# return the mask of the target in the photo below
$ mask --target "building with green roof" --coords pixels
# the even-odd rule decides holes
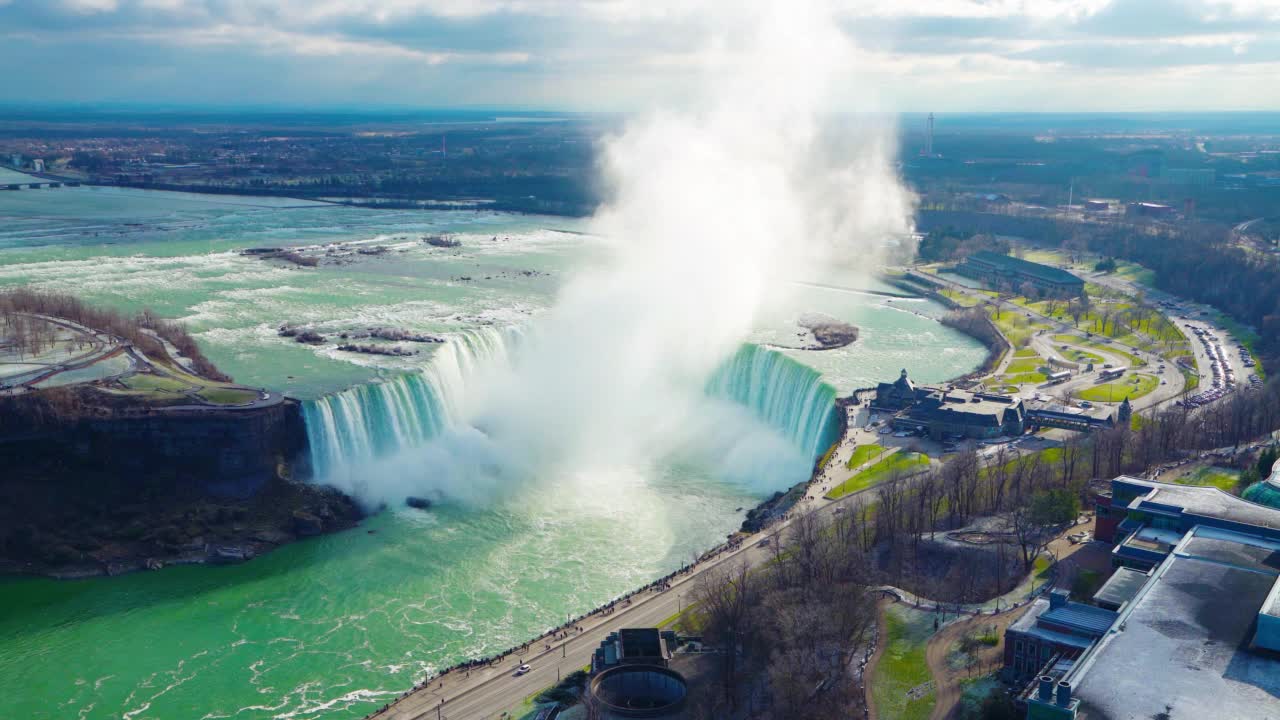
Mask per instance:
[[[979,251],[970,256],[955,269],[957,273],[980,280],[995,287],[1020,291],[1024,285],[1031,284],[1042,296],[1073,297],[1081,295],[1084,289],[1084,281],[1071,273],[1054,267],[988,251]]]
[[[1261,481],[1251,484],[1241,495],[1245,500],[1270,507],[1280,509],[1280,463],[1278,462],[1269,477]]]

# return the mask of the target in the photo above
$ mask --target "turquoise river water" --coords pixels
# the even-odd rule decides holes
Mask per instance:
[[[430,511],[381,511],[355,530],[292,544],[241,566],[167,568],[158,572],[75,581],[16,578],[0,580],[0,718],[186,719],[360,717],[435,669],[502,650],[667,572],[723,539],[763,495],[802,479],[804,470],[746,483],[704,458],[684,456],[581,474],[553,472],[494,492],[482,502],[443,503]],[[514,351],[519,331],[551,304],[563,279],[599,254],[579,220],[470,211],[379,211],[285,200],[218,197],[88,187],[0,193],[0,288],[27,284],[126,309],[148,308],[185,322],[214,362],[241,382],[282,390],[304,400],[314,462],[320,470],[337,465],[377,483],[381,459],[420,446],[457,421],[452,404],[467,382],[469,367]],[[837,392],[871,384],[907,366],[922,381],[939,381],[971,370],[985,355],[981,345],[934,322],[942,309],[928,302],[884,298],[861,291],[878,285],[851,276],[797,289],[793,306],[769,312],[748,344],[708,380],[707,393],[734,405],[802,457],[812,458],[830,439],[831,402]],[[331,335],[383,325],[447,338],[406,359],[339,352],[336,339],[313,347],[277,335],[286,322]],[[789,344],[798,314],[817,310],[860,326],[862,339],[847,348],[822,352],[763,350],[761,344]],[[241,248],[296,244],[329,259],[316,269],[239,256]],[[424,233],[450,233],[464,244],[455,250],[429,247],[418,240]],[[376,256],[357,252],[377,244],[389,249]]]

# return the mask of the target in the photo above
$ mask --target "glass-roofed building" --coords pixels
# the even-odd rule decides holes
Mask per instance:
[[[1280,462],[1276,464],[1268,478],[1250,485],[1241,495],[1244,499],[1254,503],[1280,509]]]

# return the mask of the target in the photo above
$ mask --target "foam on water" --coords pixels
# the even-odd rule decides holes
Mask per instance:
[[[422,371],[402,374],[385,381],[362,385],[311,401],[304,406],[314,477],[347,489],[368,490],[366,477],[379,473],[370,469],[368,462],[420,447],[451,429],[463,430],[475,420],[474,388],[468,388],[482,373],[512,366],[520,333],[509,329],[479,328],[455,335]],[[834,439],[838,429],[834,409],[835,390],[822,381],[820,374],[781,353],[753,345],[745,345],[715,372],[706,385],[708,395],[738,404],[756,420],[784,439],[805,462],[812,462]],[[702,428],[711,432],[694,432],[699,440],[711,441],[715,428]],[[730,449],[741,441],[722,437],[718,444]],[[472,432],[471,442],[484,442]],[[712,413],[718,422],[727,414]]]
[[[519,331],[481,327],[456,334],[445,346],[435,352],[429,365],[421,371],[402,374],[383,382],[362,385],[309,402],[304,407],[314,476],[328,482],[371,459],[388,456],[403,449],[422,445],[448,428],[464,422],[463,407],[466,398],[467,382],[487,365],[508,365],[510,351]]]

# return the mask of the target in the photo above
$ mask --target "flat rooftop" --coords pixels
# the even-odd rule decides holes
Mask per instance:
[[[1106,603],[1118,606],[1130,601],[1135,597],[1148,580],[1148,573],[1125,567],[1119,567],[1097,592],[1093,597],[1094,603]]]
[[[1073,669],[1074,696],[1081,701],[1079,717],[1089,720],[1239,718],[1280,720],[1280,655],[1250,650],[1257,615],[1280,575],[1271,565],[1276,543],[1234,533],[1197,528],[1176,548],[1121,615],[1116,627]]]
[[[1212,487],[1188,486],[1161,483],[1122,475],[1113,481],[1135,486],[1148,488],[1153,491],[1139,498],[1135,502],[1180,508],[1185,512],[1208,518],[1254,526],[1280,532],[1280,510],[1244,500]]]
[[[1064,607],[1052,608],[1048,599],[1041,597],[1033,600],[1031,607],[1009,626],[1011,630],[1064,645],[1072,646],[1083,650],[1088,648],[1096,638],[1104,633],[1116,616],[1114,612],[1073,602]],[[1039,625],[1041,620],[1068,628],[1074,632],[1066,632]]]
[[[971,259],[979,262],[983,262],[1003,268],[1008,271],[1024,273],[1046,281],[1069,284],[1084,284],[1080,278],[1062,269],[1025,260],[1012,256],[986,251],[980,251],[972,254]]]
[[[663,656],[660,633],[657,628],[624,628],[619,631],[622,658],[659,658]]]

